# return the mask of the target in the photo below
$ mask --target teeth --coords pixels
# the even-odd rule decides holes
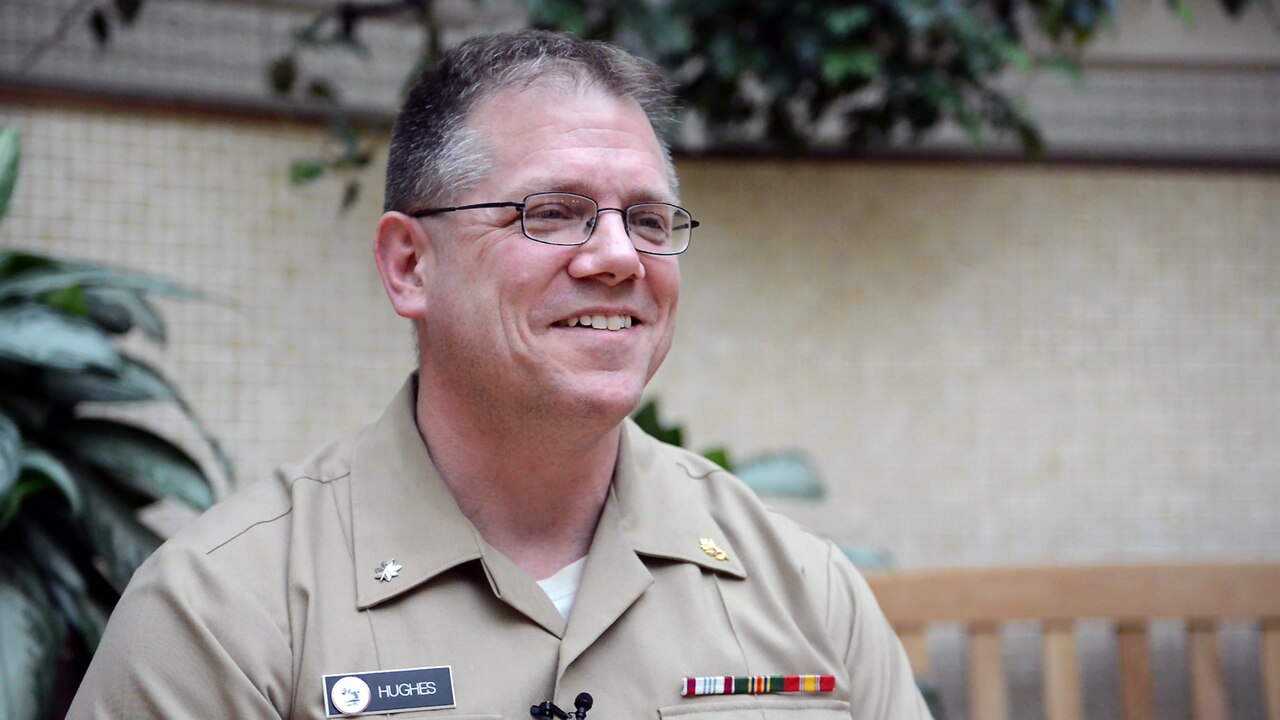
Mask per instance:
[[[632,315],[612,315],[608,316],[598,315],[583,315],[567,319],[564,324],[568,327],[590,327],[595,329],[615,331],[633,327],[634,321]]]

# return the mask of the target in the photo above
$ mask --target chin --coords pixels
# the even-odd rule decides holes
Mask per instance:
[[[640,381],[616,377],[579,384],[563,393],[561,397],[567,401],[565,409],[584,419],[597,419],[612,425],[619,423],[636,409],[641,401],[645,385]]]

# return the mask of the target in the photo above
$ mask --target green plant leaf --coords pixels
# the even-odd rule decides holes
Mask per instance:
[[[272,91],[279,95],[284,95],[290,92],[297,80],[298,74],[296,60],[291,54],[285,54],[272,61],[268,69],[268,84]]]
[[[29,367],[5,361],[0,361],[0,386],[7,386],[0,394],[0,411],[4,411],[21,428],[33,429],[37,430],[45,425],[56,406],[43,396],[20,395],[15,388],[31,388],[35,386],[39,372]]]
[[[1040,59],[1037,64],[1043,68],[1066,78],[1076,85],[1084,85],[1084,75],[1079,61],[1071,55],[1059,54]]]
[[[22,471],[24,476],[43,476],[56,488],[61,491],[73,516],[78,516],[82,510],[83,502],[80,490],[67,467],[53,454],[42,448],[28,443],[24,448]]]
[[[1193,26],[1194,22],[1194,16],[1189,3],[1185,0],[1167,0],[1167,4],[1170,10],[1183,24],[1189,28]]]
[[[20,162],[20,139],[16,131],[11,128],[2,128],[0,132],[0,220],[6,216],[9,202],[15,187],[18,175]]]
[[[328,12],[323,12],[306,26],[293,32],[293,39],[295,44],[308,50],[321,51],[330,51],[334,50],[348,52],[361,58],[369,56],[369,49],[355,37],[355,29],[361,17],[352,17],[350,23],[341,17],[347,8],[354,8],[356,4],[348,3],[338,5]],[[336,23],[328,21],[336,18]]]
[[[39,297],[38,301],[42,304],[60,311],[66,314],[82,318],[89,318],[89,308],[85,296],[85,287],[78,285],[71,285],[54,290]]]
[[[704,457],[732,473],[733,469],[728,454],[727,449],[720,447],[705,450],[701,453]]]
[[[323,175],[326,169],[324,163],[315,160],[301,159],[297,159],[292,162],[290,166],[290,178],[293,185],[304,185],[314,181]]]
[[[181,409],[211,449],[228,481],[234,478],[233,465],[221,445],[196,414],[194,409],[174,386],[159,371],[147,364],[123,355],[120,372],[113,373],[97,372],[70,372],[46,371],[40,382],[46,396],[63,405],[73,405],[80,402],[132,402],[155,401],[173,402]]]
[[[346,183],[340,209],[345,212],[355,205],[359,198],[360,190],[360,183],[358,179],[351,179]]]
[[[35,270],[50,270],[58,267],[58,261],[39,255],[21,252],[9,251],[0,251],[0,280],[14,277],[23,273]],[[2,179],[0,179],[0,185],[2,185]]]
[[[338,101],[337,92],[332,83],[327,80],[320,78],[316,78],[307,83],[307,95],[309,99],[332,104]]]
[[[110,41],[110,25],[106,13],[100,8],[95,8],[87,18],[87,22],[94,39],[100,50]]]
[[[979,149],[985,147],[985,142],[982,132],[982,127],[978,119],[968,107],[959,89],[951,85],[940,88],[940,101],[950,112],[953,119],[958,123],[968,136],[972,146]]]
[[[0,502],[3,502],[16,483],[22,466],[24,453],[21,433],[17,424],[7,413],[0,411]]]
[[[30,255],[25,252],[4,252],[0,257],[0,281],[29,273],[32,282],[60,286],[39,297],[42,303],[74,315],[85,316],[109,332],[123,333],[134,327],[140,328],[153,340],[163,343],[165,339],[164,320],[142,293],[146,290],[127,290],[107,284],[95,284],[85,287],[80,284],[64,284],[53,279],[64,273],[75,273],[81,278],[86,270],[99,273],[101,269],[88,265],[63,264],[40,255]],[[8,292],[9,283],[2,283],[0,292]]]
[[[828,29],[833,33],[840,36],[847,35],[866,26],[874,18],[874,12],[872,8],[865,5],[857,5],[848,8],[833,10],[826,13],[824,21]]]
[[[81,517],[80,523],[94,549],[103,559],[109,580],[117,592],[122,592],[135,571],[161,544],[161,539],[137,520],[136,511],[120,491],[92,472],[76,472],[76,478],[84,494],[86,511]]]
[[[60,585],[52,585],[48,588],[50,594],[62,614],[71,624],[82,639],[87,652],[91,655],[96,651],[106,627],[110,612],[110,608],[96,601],[87,593],[75,593]]]
[[[880,57],[876,52],[869,48],[831,50],[823,54],[822,61],[823,80],[832,85],[837,85],[849,79],[870,79],[880,73]]]
[[[104,630],[109,610],[91,598],[82,566],[76,563],[65,544],[69,535],[64,532],[52,532],[45,526],[29,518],[19,521],[19,534],[28,557],[37,563],[51,598],[61,613],[79,633],[90,653],[95,651]]]
[[[372,160],[372,153],[364,149],[355,148],[346,152],[342,155],[330,162],[330,167],[337,170],[354,169],[361,169],[368,166]]]
[[[682,429],[678,426],[667,427],[662,425],[658,417],[657,399],[645,403],[634,414],[632,418],[642,430],[659,440],[678,447],[683,447],[683,440]]]
[[[130,25],[134,23],[139,15],[143,4],[142,0],[113,0],[113,4],[120,18],[126,25]]]
[[[1030,70],[1033,65],[1032,57],[1026,50],[1014,43],[1002,42],[997,44],[997,51],[1001,59],[1018,71],[1025,72]]]
[[[330,125],[329,132],[331,136],[342,148],[342,154],[349,156],[353,154],[358,150],[360,143],[360,135],[347,118],[340,116],[334,118]]]
[[[82,593],[87,591],[87,583],[74,563],[62,548],[58,546],[48,531],[32,520],[25,518],[18,525],[22,541],[26,546],[28,553],[41,571],[42,577],[51,579],[73,591]]]
[[[85,300],[83,287],[78,286],[68,286],[46,294],[39,300],[45,305],[77,317],[87,317],[89,311]]]
[[[0,309],[0,357],[42,367],[75,371],[91,368],[115,371],[121,367],[121,358],[107,336],[86,320],[72,317],[46,307],[28,304]]]
[[[824,487],[816,471],[806,458],[798,453],[788,452],[765,457],[737,467],[736,474],[759,495],[805,499],[820,499],[825,493]]]
[[[26,442],[23,448],[20,471],[15,483],[6,492],[0,493],[0,532],[8,527],[18,514],[23,503],[27,498],[51,487],[59,490],[67,502],[73,518],[83,510],[80,490],[64,464],[56,457],[41,447]]]
[[[9,720],[38,720],[43,717],[51,695],[56,666],[56,657],[65,640],[66,624],[55,609],[39,579],[32,570],[4,557],[0,557],[0,715]]]
[[[531,15],[533,22],[536,27],[557,29],[584,38],[588,32],[587,10],[582,4],[571,0],[530,0]]]
[[[214,497],[210,483],[196,462],[180,448],[164,438],[136,426],[98,418],[74,420],[62,432],[63,438],[74,453],[86,462],[103,470],[127,487],[155,498],[171,496],[201,510],[213,505]]]
[[[180,402],[175,388],[155,370],[146,364],[122,355],[122,365],[118,372],[97,372],[93,371],[73,372],[50,371],[43,374],[42,383],[46,394],[60,404],[71,405],[81,402],[116,402],[165,401]]]
[[[90,287],[110,287],[138,292],[153,293],[185,299],[214,299],[207,295],[176,282],[147,274],[119,271],[84,265],[59,265],[53,269],[28,272],[0,283],[0,301],[27,298],[38,298],[62,289],[75,286]]]
[[[88,287],[81,292],[86,316],[100,327],[114,334],[124,334],[136,326],[141,327],[148,336],[160,342],[164,340],[165,330],[163,321],[155,309],[148,304],[143,296],[137,292],[109,287]]]
[[[45,477],[38,475],[30,475],[23,473],[12,488],[0,501],[0,531],[5,531],[18,515],[19,511],[28,497],[35,495],[51,486],[51,482]]]

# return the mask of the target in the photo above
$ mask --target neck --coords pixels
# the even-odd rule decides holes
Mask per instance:
[[[587,553],[612,480],[620,441],[621,421],[591,425],[578,416],[566,421],[550,421],[540,412],[535,418],[509,411],[493,412],[468,402],[449,402],[447,390],[428,387],[421,380],[416,403],[418,428],[434,464],[464,514],[487,542],[535,579],[544,579]]]

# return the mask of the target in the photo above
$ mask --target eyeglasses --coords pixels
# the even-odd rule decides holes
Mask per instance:
[[[693,228],[700,226],[685,209],[673,204],[657,202],[637,203],[624,208],[600,208],[592,198],[571,193],[545,192],[528,195],[522,202],[505,202],[483,203],[454,207],[427,209],[409,214],[413,217],[419,218],[463,210],[511,207],[521,212],[522,233],[528,238],[541,243],[560,246],[577,246],[587,242],[598,223],[599,214],[608,211],[617,211],[623,216],[625,229],[636,251],[652,255],[668,256],[682,254],[689,246]]]

